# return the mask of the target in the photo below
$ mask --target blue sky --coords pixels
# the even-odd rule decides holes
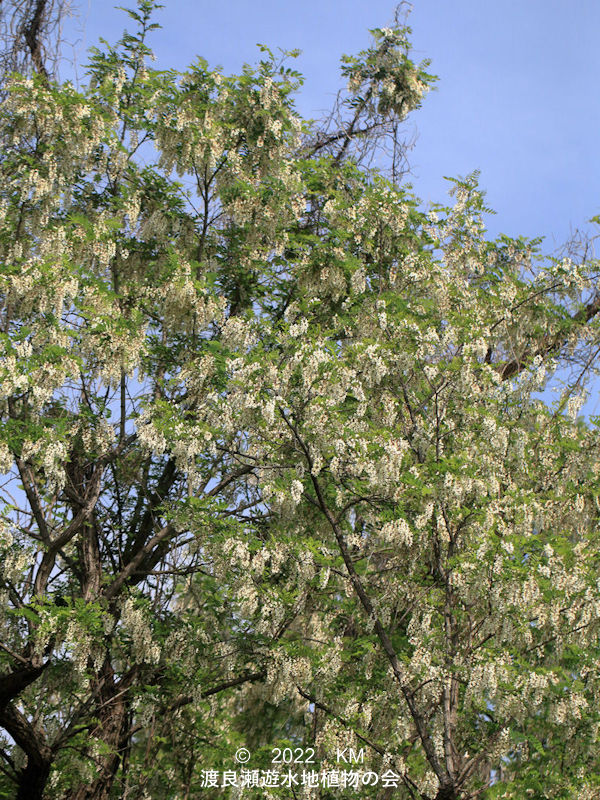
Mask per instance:
[[[600,123],[600,94],[596,85],[600,76],[600,2],[589,0],[414,0],[409,18],[416,60],[431,58],[431,71],[439,76],[438,89],[427,96],[423,107],[406,122],[407,139],[416,136],[416,144],[409,158],[415,192],[425,201],[446,201],[447,184],[442,176],[460,176],[479,168],[488,203],[498,214],[489,219],[490,234],[545,236],[545,250],[552,253],[592,216],[600,213],[600,160],[596,152]],[[305,116],[316,117],[330,105],[340,84],[339,58],[342,53],[353,53],[368,45],[370,28],[387,25],[393,17],[394,3],[387,0],[305,0],[301,3],[282,0],[166,0],[156,20],[164,26],[152,38],[159,67],[184,68],[197,54],[233,73],[258,57],[257,43],[304,51],[295,64],[307,78],[297,104]],[[65,34],[69,40],[77,39],[78,63],[85,63],[85,50],[102,36],[112,41],[122,32],[126,17],[109,2],[94,0],[80,4],[80,21],[68,24]]]

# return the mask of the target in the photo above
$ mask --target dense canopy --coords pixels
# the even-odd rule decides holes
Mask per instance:
[[[85,88],[51,82],[45,75],[13,76],[0,111],[0,459],[1,481],[0,798],[73,800],[123,798],[332,798],[357,791],[322,784],[229,786],[208,781],[210,771],[235,770],[234,753],[242,745],[253,753],[248,769],[272,770],[273,747],[313,749],[316,771],[335,768],[337,748],[365,749],[361,769],[398,778],[359,788],[364,797],[440,800],[597,797],[599,790],[600,453],[597,424],[578,415],[600,351],[598,263],[586,257],[543,258],[537,241],[486,237],[484,200],[475,174],[452,182],[451,205],[424,209],[402,177],[401,122],[419,105],[434,77],[411,60],[407,27],[375,29],[370,48],[341,62],[347,88],[323,125],[299,118],[292,98],[302,82],[289,59],[263,48],[260,64],[228,77],[199,59],[183,74],[151,69],[147,41],[155,3],[144,0],[130,14],[136,32],[93,52]]]

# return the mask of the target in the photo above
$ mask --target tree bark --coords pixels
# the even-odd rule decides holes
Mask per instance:
[[[44,790],[49,777],[51,765],[51,760],[41,760],[37,762],[28,757],[28,761],[27,766],[20,772],[16,800],[43,800]]]
[[[42,731],[36,727],[16,708],[10,705],[5,705],[0,711],[0,725],[5,729],[27,756],[27,762],[25,766],[19,773],[16,800],[42,800],[44,791],[49,775],[53,756]]]
[[[449,785],[440,786],[434,800],[460,800],[460,793],[453,784],[447,784]]]
[[[107,656],[98,677],[98,708],[97,713],[98,723],[91,733],[91,738],[101,740],[109,749],[108,755],[102,756],[99,761],[99,774],[92,784],[83,784],[73,790],[66,796],[65,800],[108,800],[122,759],[124,744],[128,737],[128,703],[126,699],[126,686],[121,682],[115,682],[113,668]]]

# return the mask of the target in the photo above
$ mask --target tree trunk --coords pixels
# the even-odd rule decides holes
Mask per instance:
[[[35,760],[28,756],[28,762],[26,767],[20,772],[18,788],[16,800],[42,800],[44,791],[50,772],[51,760]]]
[[[460,793],[452,783],[448,785],[440,786],[434,800],[460,800]]]
[[[0,715],[0,724],[7,732],[26,755],[27,759],[26,767],[19,771],[16,800],[42,800],[44,789],[48,779],[53,756],[43,731],[35,725],[17,708],[6,700],[11,695],[16,698],[21,691],[38,677],[47,665],[29,668],[4,676],[1,688]]]
[[[99,721],[90,737],[101,740],[111,751],[99,760],[99,775],[91,784],[81,785],[73,790],[66,796],[65,800],[108,800],[123,756],[123,744],[127,739],[128,715],[128,705],[122,683],[115,683],[112,665],[107,657],[98,678],[99,694],[97,717]]]

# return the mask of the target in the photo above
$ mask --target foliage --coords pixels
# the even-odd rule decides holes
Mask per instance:
[[[0,723],[4,729],[0,796],[21,798],[218,798],[229,790],[202,788],[202,769],[230,769],[236,746],[252,746],[256,764],[268,769],[272,746],[313,745],[322,764],[329,764],[338,745],[367,748],[369,765],[402,776],[394,796],[409,798],[594,798],[598,790],[599,465],[597,428],[577,416],[598,350],[597,264],[541,258],[538,241],[486,238],[484,201],[475,175],[452,183],[453,204],[424,213],[408,187],[367,166],[371,151],[418,104],[434,77],[409,59],[406,28],[375,30],[372,48],[342,62],[350,85],[337,132],[301,121],[293,105],[301,76],[265,47],[259,66],[228,77],[199,60],[183,75],[148,68],[153,0],[142,0],[130,16],[138,30],[92,53],[86,89],[50,83],[41,76],[15,78],[0,113],[1,311],[0,466],[3,472]],[[553,380],[565,382],[553,406],[538,396]],[[286,790],[261,788],[254,797],[284,797]]]

